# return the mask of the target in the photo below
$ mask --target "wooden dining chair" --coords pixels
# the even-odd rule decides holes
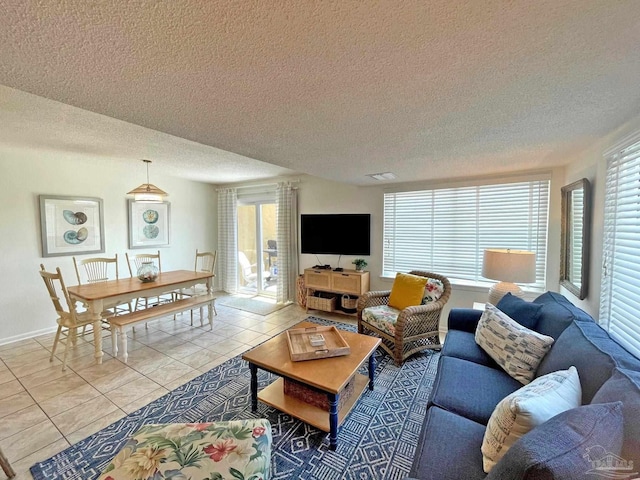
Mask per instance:
[[[160,250],[158,250],[157,253],[143,253],[132,255],[130,256],[128,252],[125,253],[127,263],[131,277],[133,277],[137,274],[137,270],[141,267],[143,263],[152,262],[158,269],[159,273],[162,273]],[[133,270],[135,267],[135,272]]]
[[[131,278],[135,277],[139,268],[145,263],[151,262],[158,268],[158,272],[162,273],[160,250],[155,253],[142,253],[129,256],[129,252],[125,252],[126,261]],[[148,308],[150,304],[150,298],[152,302],[151,306],[171,301],[176,297],[172,294],[169,294],[169,298],[165,295],[161,296],[141,297],[136,300],[133,310],[137,310],[144,303],[144,308]]]
[[[115,272],[115,279],[119,278],[117,253],[113,258],[105,257],[100,257],[84,259],[78,261],[74,255],[73,261],[78,283],[79,285],[83,285],[82,277],[80,273],[79,265],[84,268],[86,283],[94,283],[114,279],[114,275],[110,275],[111,266]]]
[[[75,256],[72,258],[79,286],[83,284],[83,280],[80,271],[83,270],[84,272],[85,283],[91,284],[92,283],[102,282],[115,279],[119,279],[118,260],[118,256],[116,253],[113,258],[107,257],[99,257],[77,260]],[[131,303],[126,304],[118,305],[109,310],[115,315],[122,313],[128,313],[132,311]]]
[[[56,268],[56,273],[47,272],[43,264],[41,264],[40,275],[44,282],[53,305],[58,317],[56,321],[58,325],[50,358],[52,362],[59,342],[63,343],[65,347],[63,359],[63,366],[62,370],[66,371],[66,364],[69,347],[69,343],[76,344],[77,338],[77,330],[82,327],[92,324],[93,320],[88,311],[80,313],[76,310],[76,303],[71,300],[61,273],[59,267]]]
[[[199,273],[197,272],[213,273],[214,275],[217,256],[217,252],[200,252],[196,249],[194,272]],[[179,298],[203,295],[209,293],[205,284],[199,284],[185,289],[181,289],[178,293]],[[201,327],[203,324],[203,307],[199,306]],[[193,310],[190,311],[191,319],[191,326],[193,326]],[[217,312],[215,308],[215,301],[212,304],[214,314],[217,315]]]

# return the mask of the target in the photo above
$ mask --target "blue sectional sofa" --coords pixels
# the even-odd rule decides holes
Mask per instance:
[[[438,369],[410,474],[412,478],[427,480],[459,480],[525,478],[600,478],[598,468],[607,468],[596,463],[596,451],[589,453],[588,447],[598,446],[609,455],[609,465],[614,462],[613,472],[623,474],[626,468],[629,474],[640,471],[640,361],[615,342],[588,314],[576,307],[559,293],[546,292],[531,303],[507,296],[496,306],[522,325],[554,338],[554,343],[538,367],[536,377],[575,366],[579,374],[582,391],[582,406],[559,415],[535,428],[521,438],[498,463],[488,476],[483,470],[481,447],[487,423],[494,409],[501,399],[522,387],[475,343],[474,333],[482,311],[469,309],[452,309],[448,319],[448,331],[439,362]],[[596,468],[591,474],[586,473],[589,468]],[[529,469],[527,475],[520,472]]]

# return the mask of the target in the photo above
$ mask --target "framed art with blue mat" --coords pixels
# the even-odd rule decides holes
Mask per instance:
[[[339,433],[340,441],[335,451],[330,451],[328,434],[262,403],[255,414],[251,410],[249,365],[238,356],[229,360],[50,458],[31,467],[34,480],[97,479],[130,437],[144,425],[166,423],[194,423],[265,418],[272,424],[272,480],[299,478],[311,480],[335,480],[346,478],[400,479],[408,475],[435,376],[439,352],[426,352],[410,358],[399,368],[390,357],[376,351],[376,389],[364,393],[342,425]],[[324,325],[336,325],[339,329],[355,331],[355,326],[328,321],[310,316],[307,321]],[[259,388],[263,388],[277,379],[275,375],[260,370],[258,377]]]

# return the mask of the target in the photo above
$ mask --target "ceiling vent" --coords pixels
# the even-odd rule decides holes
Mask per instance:
[[[380,173],[370,174],[366,175],[368,176],[379,181],[392,180],[397,178],[396,175],[390,172],[383,172],[385,173]]]

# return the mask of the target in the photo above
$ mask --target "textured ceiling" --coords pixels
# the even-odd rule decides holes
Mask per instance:
[[[363,175],[393,170],[401,181],[451,177],[536,168],[559,164],[640,112],[640,0],[466,0],[304,0],[294,1],[180,0],[164,1],[98,0],[2,0],[0,22],[0,84],[133,124],[127,125],[46,101],[47,115],[38,120],[38,100],[26,95],[11,111],[4,101],[0,105],[0,121],[13,117],[18,132],[24,113],[40,136],[3,134],[18,143],[46,139],[49,148],[70,147],[100,155],[136,158],[146,147],[151,154],[173,153],[161,161],[215,183],[298,172],[364,185],[376,182]],[[0,89],[0,100],[15,101],[21,95],[9,89]],[[75,132],[68,128],[69,116],[79,121]]]

